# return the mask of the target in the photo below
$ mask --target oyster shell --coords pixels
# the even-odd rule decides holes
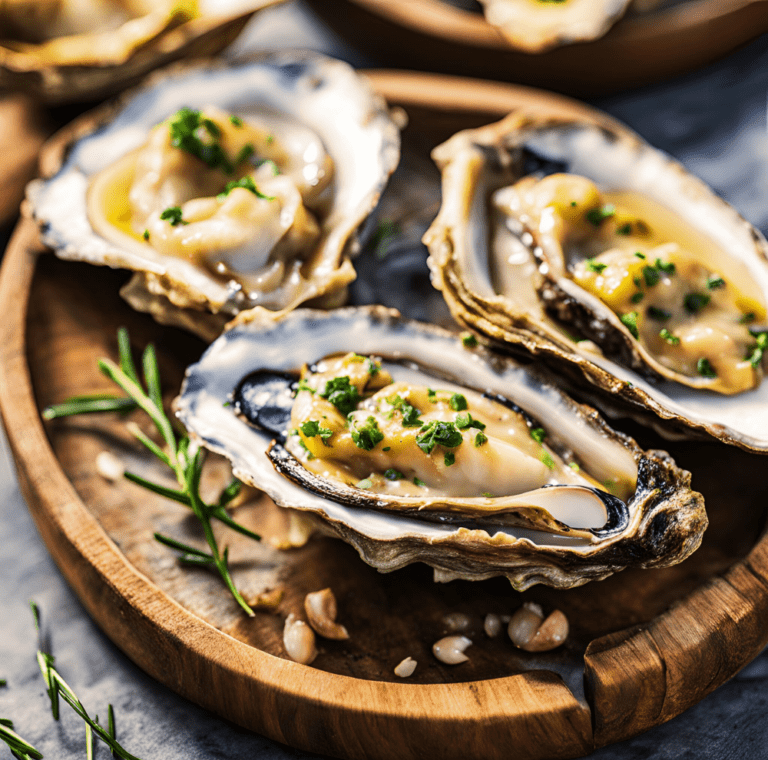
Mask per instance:
[[[627,566],[653,567],[676,563],[696,549],[707,522],[701,495],[689,489],[690,477],[663,452],[642,452],[632,440],[609,429],[593,409],[577,404],[549,383],[545,374],[479,347],[467,348],[455,333],[406,319],[382,306],[328,311],[297,310],[277,320],[252,321],[229,330],[214,342],[199,362],[189,368],[175,411],[195,440],[230,459],[236,476],[267,492],[278,505],[307,511],[320,519],[326,531],[352,544],[368,564],[387,572],[420,560],[434,568],[436,580],[483,579],[503,574],[520,590],[538,582],[566,588],[604,577]],[[506,404],[507,420],[520,415],[528,429],[549,431],[547,450],[539,443],[543,461],[550,450],[572,465],[581,464],[594,478],[627,488],[626,501],[589,485],[544,485],[517,496],[452,496],[427,490],[427,497],[375,492],[363,481],[352,485],[309,469],[306,458],[289,440],[294,402],[291,386],[299,377],[285,374],[347,351],[376,356],[395,380],[456,392],[485,394]],[[455,454],[455,467],[462,465],[461,454],[474,454],[468,438]],[[385,456],[383,443],[369,448],[371,455]],[[432,463],[444,475],[453,461]],[[491,483],[473,488],[494,490]],[[426,456],[414,448],[413,458]]]
[[[559,45],[591,40],[601,37],[625,12],[633,0],[480,0],[489,23],[498,27],[515,48],[530,53],[539,53]]]
[[[355,274],[348,257],[356,250],[356,233],[375,205],[399,157],[399,133],[381,99],[349,65],[312,53],[276,52],[227,65],[210,64],[161,73],[119,105],[75,125],[49,152],[43,167],[48,178],[31,184],[27,192],[44,240],[60,257],[133,270],[137,273],[122,293],[134,308],[152,313],[159,321],[181,325],[211,340],[226,322],[241,311],[258,306],[281,312],[309,299],[325,299],[326,306],[339,301]]]
[[[768,245],[760,233],[693,175],[628,130],[606,119],[516,112],[497,124],[457,134],[432,153],[443,172],[443,207],[424,239],[429,248],[433,283],[442,292],[455,319],[501,344],[548,358],[576,382],[596,387],[608,407],[646,419],[657,415],[666,431],[698,430],[751,450],[768,451],[768,386],[762,382],[762,339],[739,322],[749,316],[764,319],[768,293]],[[684,231],[703,273],[709,272],[708,285],[735,293],[735,303],[752,304],[750,313],[733,312],[729,330],[739,331],[738,340],[728,337],[732,370],[746,382],[727,385],[727,372],[709,371],[725,357],[725,350],[710,351],[711,361],[693,363],[693,371],[665,364],[666,358],[647,349],[637,319],[661,319],[655,332],[678,344],[681,338],[662,327],[672,314],[647,303],[670,282],[662,268],[669,262],[659,246],[624,254],[639,267],[633,287],[629,264],[623,271],[633,292],[634,314],[618,312],[577,282],[585,267],[600,271],[611,264],[612,251],[596,255],[566,244],[555,233],[563,218],[549,214],[547,222],[520,197],[542,191],[543,185],[532,186],[540,176],[547,182],[567,171],[577,176],[566,181],[643,200],[651,227],[670,227]],[[587,213],[601,213],[604,207],[619,216],[619,203],[614,207],[596,206]],[[702,286],[705,305],[717,292]],[[689,346],[684,337],[680,355],[687,361]],[[567,204],[583,215],[579,200]],[[696,329],[694,308],[689,325]],[[751,356],[737,355],[742,346]]]
[[[0,5],[0,86],[5,89],[20,90],[51,103],[93,100],[119,91],[154,69],[179,58],[215,54],[232,42],[254,13],[284,0],[111,0],[107,2],[92,0],[8,0]]]

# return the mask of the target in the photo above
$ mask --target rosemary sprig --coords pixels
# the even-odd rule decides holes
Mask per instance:
[[[172,470],[179,487],[175,489],[151,482],[133,473],[125,472],[127,479],[158,494],[189,507],[201,523],[210,552],[204,561],[184,544],[182,549],[155,535],[156,539],[181,552],[181,562],[215,568],[240,607],[251,617],[255,614],[235,586],[228,567],[228,549],[220,550],[211,525],[211,519],[217,519],[232,529],[254,540],[260,540],[260,536],[234,521],[226,511],[226,507],[239,492],[241,484],[235,479],[222,491],[216,503],[208,504],[201,498],[199,488],[205,451],[185,435],[177,436],[171,421],[163,409],[160,378],[154,346],[150,344],[144,350],[141,363],[144,382],[143,386],[132,356],[128,331],[120,327],[117,337],[118,342],[119,364],[107,359],[99,359],[98,364],[100,370],[126,393],[128,397],[77,397],[54,407],[48,407],[42,412],[45,419],[97,411],[112,411],[128,408],[140,408],[150,417],[162,439],[164,447],[159,446],[136,425],[129,423],[128,429],[149,451]],[[105,408],[96,408],[110,398],[112,405],[106,404]]]
[[[7,719],[0,719],[0,738],[9,748],[13,756],[19,760],[41,760],[44,755],[13,731],[14,726],[12,721]]]
[[[97,737],[109,746],[114,757],[124,760],[141,760],[123,748],[115,738],[113,708],[109,705],[109,728],[105,729],[98,723],[98,716],[91,718],[82,703],[55,668],[55,657],[45,650],[42,641],[39,607],[32,601],[30,605],[32,610],[35,626],[38,632],[38,640],[37,661],[46,684],[54,720],[59,720],[59,697],[61,697],[86,724],[86,750],[89,760],[93,758],[94,737]],[[28,753],[30,757],[42,758],[41,754],[32,755]]]

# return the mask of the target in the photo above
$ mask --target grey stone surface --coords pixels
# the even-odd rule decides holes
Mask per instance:
[[[107,640],[85,612],[60,575],[38,535],[18,489],[4,442],[0,450],[0,676],[9,682],[0,689],[0,717],[13,719],[18,732],[51,759],[66,760],[85,757],[83,724],[64,706],[60,723],[52,721],[43,681],[35,661],[36,640],[28,603],[31,598],[40,603],[59,669],[91,713],[105,719],[109,701],[116,707],[118,737],[128,751],[145,760],[197,760],[222,758],[278,760],[313,757],[242,730],[204,711],[151,680]],[[635,128],[652,143],[670,152],[731,202],[764,231],[768,233],[768,136],[766,130],[766,93],[768,89],[768,38],[764,37],[715,66],[673,82],[602,100],[597,104]],[[764,652],[751,665],[684,715],[643,735],[594,753],[595,760],[768,758],[768,652]],[[319,27],[302,5],[275,10],[251,27],[239,50],[283,46],[310,47],[336,53],[355,63],[374,63],[348,49]],[[4,745],[0,745],[0,758],[11,757]],[[100,746],[96,757],[107,758],[106,747]]]

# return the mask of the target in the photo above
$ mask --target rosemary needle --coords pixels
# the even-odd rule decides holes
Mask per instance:
[[[128,332],[125,328],[120,328],[117,335],[119,364],[107,359],[98,360],[99,369],[125,392],[126,396],[81,396],[45,409],[42,414],[46,419],[99,411],[120,411],[139,407],[151,418],[165,446],[159,446],[136,425],[129,422],[128,429],[149,451],[172,470],[179,488],[170,488],[152,482],[130,472],[124,473],[127,479],[158,494],[190,507],[201,525],[211,553],[202,555],[181,544],[177,546],[165,537],[155,536],[157,540],[181,552],[180,560],[186,563],[215,568],[237,603],[250,617],[255,614],[237,589],[228,568],[228,549],[220,550],[211,525],[211,519],[217,519],[232,529],[254,540],[260,540],[260,536],[233,520],[226,511],[226,507],[239,492],[241,484],[235,479],[222,491],[216,503],[208,504],[201,498],[199,488],[205,452],[185,435],[177,436],[172,423],[163,408],[160,377],[154,345],[148,345],[142,355],[141,365],[143,377],[143,385],[133,359]]]
[[[0,719],[0,738],[9,748],[13,756],[19,760],[41,760],[44,755],[14,732],[14,727],[13,722],[7,719]]]
[[[114,756],[123,760],[140,760],[122,747],[116,739],[114,733],[114,718],[111,704],[109,719],[110,729],[104,729],[98,722],[98,717],[91,718],[82,703],[55,668],[55,657],[45,650],[42,641],[39,609],[35,601],[30,604],[32,610],[35,626],[38,632],[38,641],[37,660],[46,684],[51,705],[52,713],[55,720],[59,720],[59,697],[61,697],[86,724],[86,747],[87,757],[91,760],[93,756],[93,744],[95,735],[109,746]],[[29,757],[42,758],[40,753],[32,748],[36,754],[31,754],[27,749],[26,753]]]

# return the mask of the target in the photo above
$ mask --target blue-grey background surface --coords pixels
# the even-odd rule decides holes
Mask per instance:
[[[105,719],[109,701],[116,709],[118,738],[129,752],[145,760],[198,760],[218,758],[279,760],[312,757],[238,728],[184,700],[146,676],[99,631],[62,578],[37,533],[18,489],[5,442],[0,447],[0,677],[8,680],[0,690],[0,717],[13,719],[18,732],[52,760],[85,758],[84,724],[65,706],[59,724],[52,720],[44,685],[35,660],[36,640],[27,600],[35,599],[42,608],[59,669],[89,710]],[[768,132],[766,128],[766,95],[768,91],[768,37],[764,36],[727,59],[704,70],[670,82],[599,100],[594,103],[634,128],[651,143],[670,153],[705,181],[764,232],[768,234]],[[725,760],[732,758],[768,759],[768,651],[764,651],[753,663],[687,713],[643,735],[593,753],[594,760],[674,759]],[[377,65],[327,33],[301,3],[291,3],[258,17],[232,51],[284,47],[304,47],[328,52],[358,65]],[[107,748],[100,745],[96,757],[108,758]],[[12,756],[0,743],[0,759]]]

